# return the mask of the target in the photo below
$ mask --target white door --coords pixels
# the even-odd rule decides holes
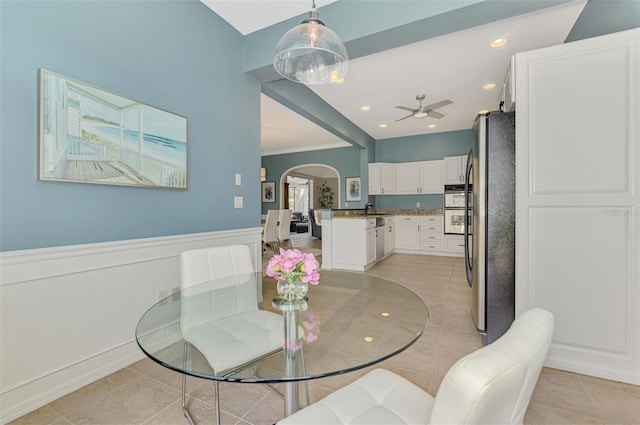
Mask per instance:
[[[516,268],[516,315],[534,307],[546,308],[554,314],[556,323],[553,341],[546,364],[552,367],[640,385],[640,53],[640,28],[560,45],[516,55]]]

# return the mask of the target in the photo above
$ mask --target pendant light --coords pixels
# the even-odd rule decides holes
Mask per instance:
[[[280,75],[292,81],[305,84],[325,84],[337,82],[342,82],[347,71],[348,56],[344,45],[333,31],[325,26],[323,22],[318,19],[319,15],[315,5],[315,0],[312,0],[312,9],[309,14],[309,18],[283,35],[276,47],[273,63],[275,69]]]

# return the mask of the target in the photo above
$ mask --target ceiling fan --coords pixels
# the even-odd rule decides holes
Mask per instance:
[[[416,98],[420,103],[419,107],[415,109],[413,108],[402,106],[395,106],[396,108],[406,110],[411,112],[411,114],[394,121],[400,121],[411,117],[420,118],[429,116],[430,117],[438,119],[444,117],[444,115],[433,110],[453,103],[451,100],[445,100],[430,104],[423,107],[422,102],[425,98],[425,94],[421,94],[416,96]]]

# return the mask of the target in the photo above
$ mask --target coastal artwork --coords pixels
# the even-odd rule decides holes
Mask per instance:
[[[39,95],[39,180],[47,180],[187,190],[187,118],[101,89],[40,68]]]
[[[275,203],[275,182],[262,182],[261,184],[262,200],[263,203]]]
[[[346,193],[346,202],[353,202],[361,200],[361,177],[348,177],[345,179]]]

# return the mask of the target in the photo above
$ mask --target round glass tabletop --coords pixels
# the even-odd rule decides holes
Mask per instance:
[[[173,370],[202,378],[228,381],[266,383],[306,380],[335,375],[367,367],[398,354],[416,341],[425,329],[429,316],[426,305],[416,294],[403,286],[384,279],[360,273],[326,270],[320,270],[320,284],[310,286],[304,306],[296,310],[292,322],[298,325],[288,331],[296,336],[296,344],[285,343],[285,322],[283,315],[290,314],[278,303],[275,280],[258,273],[231,277],[208,282],[182,290],[155,304],[140,319],[136,329],[136,339],[140,347],[151,359]],[[291,353],[302,360],[292,368],[290,363]]]

